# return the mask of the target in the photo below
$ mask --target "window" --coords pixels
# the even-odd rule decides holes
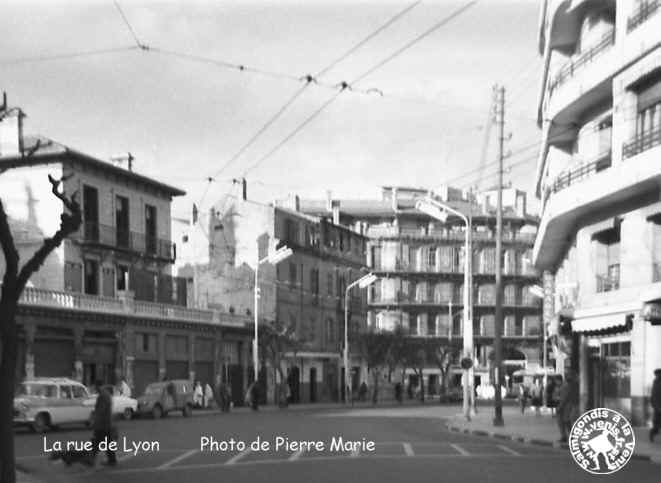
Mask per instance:
[[[99,241],[98,206],[98,190],[95,188],[84,184],[83,189],[83,215],[84,221],[85,239],[91,241]]]
[[[85,388],[81,386],[74,385],[73,387],[72,385],[73,397],[76,398],[84,398],[89,397]]]
[[[157,214],[156,207],[149,205],[145,205],[145,248],[147,253],[155,254],[157,250]]]
[[[297,281],[297,271],[296,264],[290,261],[289,266],[289,284],[293,286],[296,285]]]
[[[595,243],[596,261],[596,292],[605,292],[619,289],[620,275],[620,225],[616,222],[616,227],[597,233],[592,237]]]
[[[602,344],[602,356],[603,360],[602,381],[603,393],[604,397],[620,398],[625,397],[630,397],[631,357],[631,353],[630,342],[617,342],[615,343]]]
[[[653,282],[661,281],[661,213],[648,218],[652,223],[653,251],[652,263],[653,275]]]
[[[341,232],[339,234],[339,247],[340,251],[344,251],[345,247],[345,239],[344,234],[345,233]]]
[[[334,292],[333,291],[334,287],[333,282],[333,274],[334,273],[330,272],[327,275],[327,295],[329,296],[333,296]]]
[[[60,393],[60,399],[71,399],[73,398],[72,393],[71,386],[65,385],[61,385],[60,387],[59,385]]]
[[[336,343],[334,322],[332,319],[327,319],[326,322],[326,343],[330,346]]]
[[[436,270],[436,251],[437,251],[435,247],[430,247],[428,251],[428,257],[427,255],[428,261],[427,259],[429,269],[434,270]]]
[[[121,196],[116,196],[115,207],[116,240],[116,245],[119,247],[128,248],[130,235],[129,226],[129,202],[128,198]]]
[[[313,299],[313,303],[317,303],[319,295],[319,270],[315,268],[310,270],[310,289]]]
[[[146,353],[150,353],[155,354],[156,352],[157,337],[155,334],[141,333],[136,333],[136,352]]]
[[[288,219],[285,222],[286,240],[294,245],[299,245],[299,239],[298,232],[299,228],[297,223],[294,220]]]
[[[84,291],[86,294],[99,295],[99,269],[98,262],[94,260],[86,259],[84,263],[84,268],[85,272],[84,277]]]
[[[117,291],[123,291],[128,290],[128,279],[129,273],[128,266],[120,264],[116,266],[116,287]]]

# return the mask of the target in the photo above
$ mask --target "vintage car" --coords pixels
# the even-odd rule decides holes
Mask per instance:
[[[88,423],[96,399],[90,395],[86,387],[77,381],[65,378],[34,378],[20,383],[15,394],[14,403],[14,425],[28,425],[34,432],[43,432],[49,429],[63,424]]]
[[[141,415],[149,415],[156,419],[166,415],[172,411],[182,411],[183,416],[188,417],[192,415],[193,405],[193,384],[191,381],[183,380],[171,380],[151,383],[145,389],[144,394],[138,398],[138,413]]]

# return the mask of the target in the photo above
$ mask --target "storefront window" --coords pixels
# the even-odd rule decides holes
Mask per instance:
[[[613,398],[623,398],[630,397],[630,378],[631,370],[630,347],[630,342],[602,344],[603,368],[602,372],[603,390],[603,396]]]

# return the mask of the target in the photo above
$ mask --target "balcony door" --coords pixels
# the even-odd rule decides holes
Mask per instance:
[[[84,228],[84,232],[85,240],[92,241],[99,241],[99,229],[98,190],[95,188],[90,186],[84,185],[83,190],[83,206]]]
[[[157,212],[155,207],[150,205],[145,205],[145,235],[146,249],[147,253],[155,254],[157,250]]]
[[[115,208],[116,246],[124,248],[129,248],[129,238],[130,234],[129,227],[129,202],[128,198],[121,196],[116,196]]]

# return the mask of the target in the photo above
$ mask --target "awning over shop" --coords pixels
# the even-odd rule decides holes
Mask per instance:
[[[591,317],[578,318],[572,321],[572,331],[578,333],[588,333],[597,334],[625,332],[631,329],[632,318],[623,313],[617,314],[609,314]]]

